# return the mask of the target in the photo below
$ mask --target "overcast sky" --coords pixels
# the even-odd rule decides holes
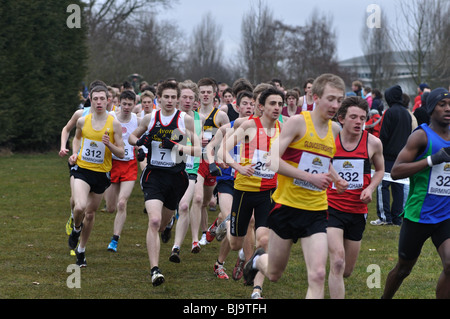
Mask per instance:
[[[366,20],[372,13],[367,11],[369,4],[377,4],[390,20],[395,17],[395,11],[398,6],[398,0],[294,0],[285,0],[269,1],[264,1],[273,12],[274,18],[283,21],[287,24],[297,26],[304,25],[315,9],[321,13],[332,16],[333,24],[337,37],[337,49],[338,61],[362,55],[361,44],[361,32]],[[252,4],[256,5],[256,0],[179,0],[172,8],[159,10],[158,19],[172,21],[179,26],[180,30],[185,31],[187,35],[191,34],[193,28],[199,24],[204,14],[210,12],[215,20],[222,28],[222,39],[225,45],[227,58],[240,45],[241,23],[243,14],[249,12]],[[380,25],[383,27],[383,20]]]

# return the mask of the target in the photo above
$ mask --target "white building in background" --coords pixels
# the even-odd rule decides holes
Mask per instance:
[[[411,53],[392,52],[388,57],[390,57],[389,61],[383,61],[383,64],[389,68],[390,75],[385,77],[386,87],[377,88],[383,93],[387,87],[397,84],[401,86],[404,93],[408,94],[413,99],[417,93],[417,85],[414,80],[411,71],[417,63],[411,62],[415,60],[412,57]],[[340,61],[339,64],[342,68],[357,77],[353,80],[358,80],[362,82],[364,86],[368,86],[374,88],[372,81],[372,75],[370,66],[365,56],[360,56]],[[405,55],[408,59],[408,63],[405,62]]]

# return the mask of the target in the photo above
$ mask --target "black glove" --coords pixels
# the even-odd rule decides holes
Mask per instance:
[[[149,147],[151,143],[151,139],[149,134],[147,133],[145,133],[141,138],[136,141],[136,146],[144,146],[148,148],[150,148]]]
[[[144,161],[146,157],[146,154],[142,148],[140,148],[139,150],[138,148],[137,160],[140,162]]]
[[[172,149],[173,149],[174,146],[178,145],[179,142],[182,141],[183,137],[181,134],[177,140],[172,140],[167,137],[164,137],[162,140],[161,144],[161,148]]]
[[[214,163],[210,163],[209,166],[209,173],[213,176],[222,176],[222,173],[219,167]]]
[[[432,155],[430,157],[432,165],[432,166],[440,164],[444,162],[450,162],[450,147],[445,147],[447,148],[441,148],[439,151]]]

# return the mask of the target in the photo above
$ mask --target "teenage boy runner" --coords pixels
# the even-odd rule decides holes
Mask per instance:
[[[325,74],[318,77],[314,82],[312,90],[316,107],[312,112],[303,112],[290,118],[284,127],[279,139],[279,145],[272,146],[280,153],[272,155],[270,168],[278,172],[278,186],[273,196],[276,205],[269,215],[268,225],[270,229],[268,253],[261,249],[257,249],[244,268],[244,277],[247,282],[252,281],[259,270],[272,281],[277,281],[285,270],[289,257],[292,244],[301,238],[301,242],[308,274],[308,283],[307,298],[323,298],[327,256],[328,252],[326,229],[327,225],[327,211],[328,205],[326,191],[329,184],[334,181],[340,193],[347,188],[347,183],[335,172],[331,164],[331,160],[336,152],[335,139],[340,129],[339,124],[332,121],[345,96],[345,84],[341,78],[332,74]]]
[[[120,123],[122,127],[122,136],[124,143],[125,155],[123,159],[113,156],[111,175],[111,185],[105,193],[105,199],[108,212],[112,213],[116,211],[113,230],[113,235],[107,249],[113,252],[117,252],[117,247],[127,215],[127,204],[133,190],[137,178],[138,168],[137,160],[135,154],[134,146],[130,145],[128,141],[128,136],[138,127],[140,119],[132,111],[135,106],[136,96],[134,92],[127,90],[122,92],[119,98],[120,107],[111,113]]]
[[[227,218],[231,211],[233,199],[235,174],[235,169],[225,164],[219,164],[221,167],[222,175],[217,177],[217,186],[220,211],[219,216],[210,227],[207,233],[206,238],[210,243],[216,236],[215,232],[218,225]],[[234,129],[235,125],[238,127],[240,123],[246,121],[254,112],[254,108],[253,93],[248,91],[243,91],[238,94],[236,102],[236,107],[238,111],[239,117],[231,122],[220,127],[218,132],[207,146],[207,152],[208,162],[214,162],[215,151],[213,149],[218,148],[220,143],[224,141],[223,137],[227,136]],[[229,279],[223,266],[224,262],[230,251],[230,246],[226,236],[217,239],[221,242],[219,255],[214,265],[214,272],[217,277],[221,279]],[[231,152],[234,160],[238,162],[239,152],[239,144]]]
[[[369,110],[368,102],[360,97],[348,97],[343,101],[336,117],[343,127],[336,139],[336,153],[333,159],[333,166],[337,173],[350,184],[344,193],[338,193],[333,184],[327,189],[328,204],[328,223],[327,232],[330,261],[330,270],[328,284],[331,298],[345,298],[345,292],[344,278],[349,277],[354,269],[360,249],[361,241],[365,227],[368,211],[367,204],[372,201],[372,195],[384,176],[384,161],[381,141],[376,137],[363,129]],[[371,177],[371,164],[374,164],[375,174]]]
[[[180,95],[180,90],[177,84],[168,80],[158,85],[158,101],[161,109],[144,117],[139,126],[129,137],[130,145],[146,146],[148,150],[147,165],[141,176],[140,181],[145,200],[145,206],[149,219],[147,234],[146,238],[148,255],[151,269],[152,283],[155,287],[162,284],[165,280],[159,268],[160,239],[158,233],[163,231],[173,215],[188,186],[189,179],[185,169],[186,154],[200,156],[201,151],[198,137],[194,132],[194,119],[184,112],[176,109]],[[191,142],[192,146],[185,145],[188,138]]]
[[[202,228],[203,237],[204,237],[203,243],[207,243],[206,238],[206,232],[208,228],[208,216],[206,208],[211,199],[216,183],[216,177],[221,173],[214,163],[208,163],[205,155],[201,159],[197,177],[197,182],[194,189],[194,195],[191,208],[191,230],[193,238],[191,253],[200,253],[201,247],[198,238],[199,229]],[[201,106],[198,108],[199,115],[205,119],[203,127],[202,143],[203,151],[206,151],[206,146],[215,135],[219,127],[229,123],[229,119],[226,113],[214,107],[214,97],[216,96],[217,86],[215,80],[208,78],[202,78],[197,83],[199,89]],[[215,170],[210,170],[213,166]]]
[[[119,158],[123,158],[125,153],[122,137],[122,128],[119,122],[105,110],[109,99],[107,87],[99,86],[92,89],[90,94],[91,100],[91,113],[77,120],[75,136],[73,140],[73,153],[69,158],[69,163],[72,167],[72,175],[74,176],[73,189],[74,210],[73,208],[74,226],[68,240],[70,249],[76,249],[77,263],[80,267],[86,267],[85,250],[87,242],[94,225],[95,213],[101,202],[104,192],[110,185],[110,172],[112,168],[112,153]]]
[[[275,140],[279,137],[282,125],[278,120],[284,104],[284,93],[274,88],[270,88],[261,93],[257,106],[262,112],[262,116],[249,119],[236,128],[231,136],[224,141],[224,151],[221,147],[218,152],[218,158],[237,170],[234,186],[234,192],[230,220],[227,224],[228,232],[227,236],[232,250],[241,250],[250,221],[254,213],[255,226],[256,247],[267,249],[269,230],[267,226],[267,220],[270,210],[273,206],[272,195],[277,186],[277,174],[266,167],[268,155],[271,151]],[[247,280],[248,285],[254,284],[254,292],[260,297],[264,278],[262,274],[255,279]],[[240,160],[238,164],[228,153],[240,142]]]
[[[191,213],[190,206],[194,193],[200,161],[200,157],[188,156],[186,162],[186,171],[189,177],[189,186],[180,201],[178,209],[178,219],[176,224],[176,228],[174,241],[171,254],[169,258],[170,262],[181,263],[180,254],[180,249],[188,230],[191,219]],[[179,84],[181,94],[178,109],[188,114],[194,119],[195,133],[200,141],[202,134],[202,128],[204,120],[201,117],[198,112],[193,110],[194,105],[199,93],[197,84],[188,80]]]

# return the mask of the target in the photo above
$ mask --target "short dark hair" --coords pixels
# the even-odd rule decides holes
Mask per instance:
[[[102,86],[107,87],[106,83],[100,80],[94,80],[94,81],[90,83],[89,88],[89,92],[91,92],[93,88],[97,87],[98,86]]]
[[[282,82],[279,78],[272,78],[272,81],[271,79],[270,84],[274,85],[275,83],[279,83],[280,86],[283,87]]]
[[[122,85],[124,89],[131,89],[133,88],[130,82],[128,81],[124,81]]]
[[[286,99],[291,96],[295,98],[298,102],[299,98],[299,94],[297,90],[291,89],[293,90],[288,90],[286,93],[285,97]]]
[[[169,89],[173,89],[177,91],[177,98],[179,98],[181,93],[180,89],[177,83],[176,83],[172,81],[165,81],[160,84],[159,84],[157,92],[158,97],[161,97],[164,90]]]
[[[250,81],[244,78],[240,78],[236,80],[235,80],[232,86],[233,95],[236,96],[237,96],[238,93],[242,91],[253,91],[253,86],[250,82]]]
[[[355,96],[351,96],[344,99],[337,113],[337,117],[345,118],[348,108],[352,106],[358,107],[366,112],[366,118],[368,115],[369,109],[369,105],[367,101],[361,97]]]
[[[240,105],[240,103],[242,99],[242,98],[246,97],[252,99],[253,97],[253,93],[249,91],[241,91],[238,95],[237,99],[236,100],[236,104],[239,105]]]
[[[106,86],[100,85],[96,85],[98,86],[93,87],[90,92],[90,96],[92,97],[92,94],[98,92],[105,92],[106,94],[107,99],[110,95],[108,90]]]
[[[285,96],[283,92],[273,87],[267,89],[262,92],[259,98],[259,102],[261,105],[265,105],[266,99],[271,95],[278,95],[282,97],[283,103],[285,100]]]
[[[372,94],[374,94],[376,98],[381,99],[383,98],[383,96],[380,90],[375,88],[375,89],[372,90]]]
[[[153,93],[155,96],[156,94],[156,90],[154,86],[147,85],[143,87],[142,86],[141,92],[149,91]]]
[[[120,94],[119,101],[121,101],[125,99],[127,99],[131,100],[136,101],[136,95],[133,91],[127,90],[125,90]]]
[[[314,78],[308,78],[304,83],[303,87],[305,90],[308,84],[313,84],[314,82]]]
[[[198,81],[197,85],[200,89],[200,86],[212,86],[215,93],[217,91],[218,85],[217,87],[217,82],[212,78],[203,78]]]
[[[232,88],[228,87],[222,92],[222,96],[223,96],[227,93],[229,93],[233,95],[234,97],[234,91],[233,93]]]

